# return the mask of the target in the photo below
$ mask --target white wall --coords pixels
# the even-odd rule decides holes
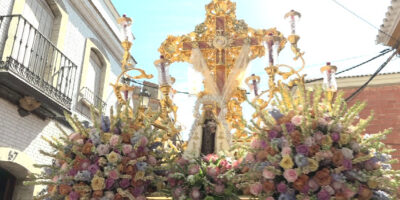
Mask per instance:
[[[39,154],[39,150],[41,149],[48,152],[52,150],[48,144],[40,138],[42,135],[48,138],[52,136],[58,137],[61,135],[61,131],[55,126],[55,122],[52,120],[43,120],[36,116],[32,114],[25,117],[20,117],[17,110],[17,106],[13,104],[6,100],[0,98],[0,147],[8,147],[19,150],[25,153],[30,157],[37,163],[51,163],[51,159],[43,156]],[[66,132],[70,133],[71,130],[62,125],[61,125]]]

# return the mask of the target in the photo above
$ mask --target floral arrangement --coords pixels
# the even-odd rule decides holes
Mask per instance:
[[[202,158],[192,159],[186,159],[183,157],[177,158],[173,165],[171,164],[168,176],[167,186],[171,194],[170,195],[175,199],[188,199],[197,200],[204,199],[211,200],[238,199],[236,190],[233,184],[232,180],[235,174],[232,164],[229,159],[223,156],[219,156],[215,154],[210,154]]]
[[[400,172],[391,169],[392,160],[390,154],[392,150],[388,149],[382,142],[385,136],[390,133],[390,129],[380,133],[369,135],[363,133],[368,124],[372,119],[372,115],[366,119],[359,119],[358,114],[366,105],[362,103],[357,103],[348,110],[340,92],[334,102],[327,98],[328,94],[323,95],[322,89],[318,89],[314,92],[306,91],[301,85],[294,96],[288,88],[281,88],[281,96],[275,100],[276,108],[270,112],[258,110],[262,119],[262,123],[254,123],[250,129],[256,134],[249,151],[243,159],[242,166],[242,173],[235,181],[236,186],[246,194],[270,200],[312,199],[325,200],[334,199],[338,200],[353,199],[398,199],[398,189],[400,185]]]
[[[84,128],[77,119],[66,115],[75,132],[69,135],[64,132],[61,138],[44,139],[54,148],[53,152],[39,152],[54,159],[52,165],[35,165],[45,170],[39,175],[32,175],[33,181],[27,184],[47,185],[46,191],[35,199],[63,199],[72,200],[99,199],[103,200],[144,199],[148,196],[170,196],[174,199],[239,199],[239,195],[250,195],[259,199],[276,200],[284,200],[377,199],[398,199],[398,189],[400,185],[400,172],[391,169],[391,164],[395,162],[391,157],[392,150],[387,148],[382,141],[390,130],[375,134],[364,134],[367,125],[372,120],[372,116],[362,120],[357,117],[366,104],[358,103],[348,108],[340,92],[333,103],[319,88],[315,92],[307,91],[300,85],[295,95],[287,88],[281,87],[280,92],[274,103],[276,109],[269,111],[261,110],[255,105],[260,121],[252,121],[253,125],[248,127],[254,136],[250,146],[234,145],[242,148],[234,149],[236,160],[232,161],[227,156],[211,154],[201,158],[187,159],[181,156],[184,147],[166,137],[171,130],[160,129],[160,125],[154,125],[158,115],[145,110],[141,115],[131,116],[130,111],[119,106],[115,115],[111,109],[110,117],[93,117],[94,127]]]
[[[30,178],[34,179],[33,184],[47,185],[47,191],[36,199],[65,199],[69,200],[88,199],[114,200],[121,199],[146,199],[145,196],[162,189],[165,181],[162,166],[162,158],[169,157],[161,139],[165,132],[155,128],[152,124],[158,116],[145,118],[140,116],[134,117],[128,116],[127,112],[119,112],[114,116],[111,111],[111,118],[103,117],[99,120],[93,117],[95,124],[93,128],[84,128],[79,121],[67,115],[69,122],[76,132],[68,135],[64,132],[62,138],[50,140],[43,138],[54,148],[54,152],[40,152],[55,159],[52,165],[36,165],[44,169],[44,173]]]

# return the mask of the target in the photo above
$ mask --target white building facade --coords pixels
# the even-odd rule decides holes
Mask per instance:
[[[40,169],[33,168],[33,164],[50,164],[52,160],[39,154],[39,149],[50,152],[51,148],[40,137],[58,137],[61,133],[56,124],[60,125],[67,133],[72,131],[64,117],[64,112],[77,115],[81,121],[90,121],[90,105],[105,111],[116,102],[110,83],[114,83],[121,71],[120,62],[123,53],[117,20],[119,15],[110,0],[0,0],[0,199],[32,199],[32,195],[41,189],[22,185],[27,174],[40,172]],[[136,63],[132,56],[132,64]]]

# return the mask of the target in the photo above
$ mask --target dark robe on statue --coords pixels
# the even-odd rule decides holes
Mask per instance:
[[[206,119],[204,122],[202,133],[202,137],[201,152],[202,155],[206,155],[214,153],[215,147],[215,139],[216,129],[217,125],[214,119]]]

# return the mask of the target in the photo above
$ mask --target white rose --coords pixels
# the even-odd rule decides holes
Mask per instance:
[[[347,148],[343,148],[341,149],[343,156],[347,159],[353,159],[354,155],[353,157],[353,151],[351,149]]]

